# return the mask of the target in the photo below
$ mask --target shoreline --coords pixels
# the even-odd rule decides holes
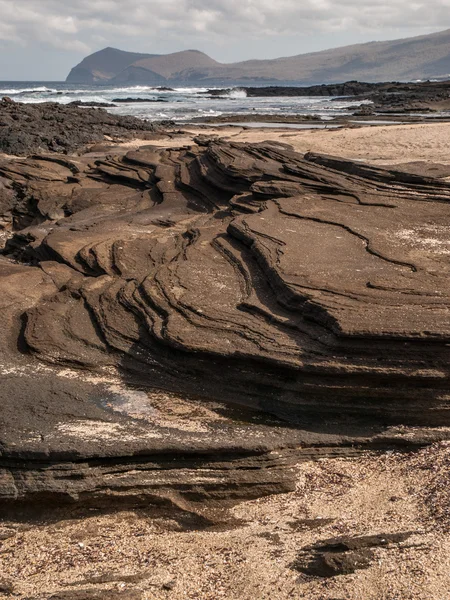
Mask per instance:
[[[254,122],[293,123],[317,125],[327,122],[333,125],[352,127],[377,122],[425,122],[429,120],[446,122],[450,119],[449,81],[405,83],[398,82],[371,84],[355,81],[345,83],[319,85],[307,87],[300,86],[242,87],[203,90],[193,87],[191,93],[188,88],[172,89],[149,88],[145,91],[128,87],[114,89],[104,94],[94,86],[80,96],[80,90],[57,90],[43,86],[29,90],[29,99],[20,95],[20,88],[5,88],[5,96],[8,91],[15,92],[14,100],[29,102],[28,106],[38,106],[41,102],[54,101],[65,110],[78,107],[87,108],[106,108],[112,116],[137,116],[144,122],[149,119],[156,124],[160,120],[170,120],[179,126],[193,122],[218,123],[231,122],[235,123]],[[182,114],[190,117],[178,121],[176,116]],[[255,106],[258,112],[252,113]],[[196,113],[197,104],[200,115]]]
[[[288,128],[248,128],[243,124],[217,126],[204,124],[184,125],[167,132],[154,140],[142,140],[138,138],[115,145],[111,144],[112,150],[115,146],[120,151],[151,145],[159,146],[166,145],[170,147],[192,144],[199,135],[208,138],[218,137],[228,141],[258,143],[268,140],[291,145],[295,151],[304,154],[311,151],[323,154],[328,154],[379,165],[392,165],[411,162],[435,163],[450,164],[450,122],[440,123],[410,123],[398,125],[373,125],[350,128],[293,130]]]
[[[410,114],[399,112],[391,114],[376,113],[363,115],[355,113],[347,115],[337,116],[330,117],[326,119],[313,115],[295,114],[290,115],[268,114],[251,114],[229,113],[216,116],[197,117],[190,120],[188,124],[207,124],[212,125],[233,122],[244,125],[248,123],[256,122],[282,124],[323,125],[321,126],[331,125],[347,127],[355,126],[359,126],[394,123],[394,124],[450,122],[450,114],[442,113],[422,115],[418,114]],[[175,121],[177,125],[181,125],[187,122],[179,121]]]

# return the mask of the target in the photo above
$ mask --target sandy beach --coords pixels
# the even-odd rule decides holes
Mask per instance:
[[[136,140],[122,144],[122,148],[133,148],[148,144],[172,147],[191,143],[196,135],[218,136],[228,141],[249,142],[253,143],[271,140],[291,145],[298,153],[314,152],[367,162],[376,165],[401,164],[411,162],[422,162],[450,164],[450,123],[425,123],[419,124],[363,126],[362,127],[313,130],[298,130],[278,128],[250,128],[234,126],[209,127],[185,126],[179,128],[186,133],[151,141]]]
[[[170,516],[154,509],[125,510],[109,514],[102,511],[56,510],[30,521],[29,517],[5,519],[0,529],[2,544],[0,585],[12,584],[15,598],[76,600],[95,598],[123,598],[139,600],[215,600],[220,597],[229,600],[282,600],[306,598],[310,600],[444,600],[450,586],[449,445],[442,444],[411,454],[366,454],[356,458],[335,458],[301,464],[296,467],[297,488],[294,492],[242,503],[202,530],[191,528],[183,515]],[[329,578],[309,576],[300,571],[310,561],[306,549],[316,543],[341,536],[386,535],[410,531],[409,539],[399,544],[388,544],[375,549],[375,558],[367,569]]]
[[[354,456],[338,456],[298,462],[292,466],[296,483],[294,491],[240,503],[229,509],[209,514],[201,527],[194,507],[180,505],[173,515],[165,507],[113,510],[75,506],[34,513],[17,506],[0,520],[0,597],[22,600],[84,600],[95,599],[166,600],[447,600],[450,588],[450,443],[440,442],[416,451],[357,452]],[[313,152],[359,161],[372,165],[409,165],[413,172],[450,179],[450,123],[344,128],[317,131],[263,128],[186,126],[142,140],[111,141],[106,144],[112,154],[148,146],[171,148],[193,145],[196,136],[217,136],[227,141],[256,143],[268,140],[290,145],[297,153]],[[386,536],[406,532],[405,540],[398,542],[383,541],[372,549],[366,567],[351,573],[325,577],[307,573],[307,567],[314,559],[314,546],[340,536]],[[192,405],[168,400],[162,409],[167,419],[179,419],[183,427],[197,431]],[[97,151],[94,145],[86,155],[95,158]],[[393,436],[403,433],[393,429]]]

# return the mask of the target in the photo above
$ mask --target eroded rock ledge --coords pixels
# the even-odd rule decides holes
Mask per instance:
[[[70,498],[126,494],[141,485],[149,498],[160,487],[192,499],[240,488],[248,495],[291,489],[286,453],[268,454],[281,448],[374,446],[378,443],[420,443],[409,436],[380,434],[384,425],[449,426],[449,246],[448,235],[450,184],[443,180],[310,154],[304,157],[277,143],[243,144],[201,139],[195,146],[171,149],[149,147],[116,156],[64,158],[49,155],[2,161],[0,202],[4,231],[10,232],[1,261],[1,286],[10,295],[4,306],[14,332],[5,351],[22,365],[41,364],[45,370],[37,377],[6,377],[2,442],[3,500],[59,493]],[[146,405],[150,389],[249,407],[281,418],[291,425],[283,428],[222,427],[176,435],[167,424],[156,426]],[[112,393],[111,386],[96,387],[82,381],[112,370],[120,376],[123,385],[140,391]],[[165,455],[179,463],[176,476],[160,461],[148,457]],[[81,382],[58,378],[58,371],[78,368]],[[96,421],[106,423],[108,436],[85,425]],[[365,431],[349,425],[361,420],[370,425]],[[18,343],[21,355],[10,350]]]

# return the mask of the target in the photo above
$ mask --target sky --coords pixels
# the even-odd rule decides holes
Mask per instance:
[[[422,35],[450,28],[450,0],[143,0],[0,0],[0,80],[60,81],[65,79],[70,69],[91,53],[109,46],[131,51],[161,54],[188,49],[201,50],[220,62],[233,62],[255,58],[272,58],[288,56],[356,43]]]

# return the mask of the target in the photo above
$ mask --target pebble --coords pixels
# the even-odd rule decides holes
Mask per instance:
[[[0,529],[0,541],[4,541],[12,538],[16,536],[16,531],[12,529]]]

